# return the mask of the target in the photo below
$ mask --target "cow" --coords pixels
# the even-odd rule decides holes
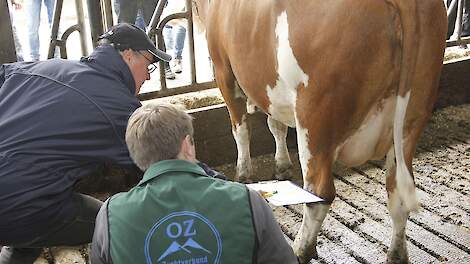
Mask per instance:
[[[249,147],[249,131],[247,120],[252,105],[268,114],[268,126],[276,141],[275,161],[277,178],[287,178],[292,165],[286,145],[287,127],[295,127],[304,188],[323,198],[327,202],[304,205],[302,224],[292,247],[302,264],[317,256],[316,241],[322,223],[335,197],[335,190],[331,167],[336,160],[350,167],[357,166],[371,160],[386,158],[386,188],[388,196],[388,207],[393,223],[393,235],[387,256],[388,263],[408,262],[405,233],[408,214],[418,208],[412,171],[412,161],[418,139],[431,113],[437,96],[440,73],[442,68],[447,26],[446,10],[442,0],[259,0],[193,0],[196,12],[205,27],[209,51],[215,67],[216,80],[227,106],[238,151],[236,180],[249,181],[252,171]]]

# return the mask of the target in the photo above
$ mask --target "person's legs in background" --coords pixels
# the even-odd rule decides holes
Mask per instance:
[[[116,11],[116,12],[118,16],[118,23],[122,23],[125,22],[130,23],[134,23],[136,20],[138,8],[137,7],[138,1],[134,0],[116,0],[117,3],[118,1],[119,8],[119,12]]]
[[[22,46],[18,37],[17,31],[15,26],[14,25],[12,21],[12,28],[14,39],[15,45],[15,49],[18,63],[19,62],[25,61],[24,60]]]
[[[163,36],[166,48],[166,53],[174,52],[175,48],[175,43],[173,35],[173,26],[169,25],[165,25],[163,32]],[[176,78],[176,77],[171,68],[169,62],[164,62],[165,68],[165,74],[166,78],[172,80]]]
[[[27,24],[28,39],[30,54],[30,61],[36,61],[40,60],[40,44],[39,35],[40,19],[42,0],[30,0],[25,2],[25,9],[27,20],[26,24]],[[47,10],[48,20],[48,25],[51,29],[52,22],[55,3],[55,0],[43,0]]]
[[[52,27],[53,11],[54,13],[55,4],[55,0],[44,0],[44,3],[46,7],[48,16],[48,25],[50,29]]]
[[[26,23],[27,29],[28,39],[30,55],[30,60],[34,61],[38,61],[40,59],[39,52],[39,32],[38,34],[40,22],[41,0],[30,0],[25,2],[25,10],[27,19]]]
[[[76,209],[77,214],[71,220],[60,222],[55,225],[55,229],[50,230],[45,234],[26,242],[20,243],[15,243],[15,245],[5,246],[1,249],[0,258],[0,264],[22,264],[33,263],[40,255],[43,247],[62,246],[73,246],[85,244],[91,242],[93,235],[96,216],[102,204],[102,202],[90,196],[77,193],[75,193],[70,201]]]
[[[146,25],[145,21],[143,17],[143,12],[141,8],[138,9],[138,10],[136,19],[134,24],[138,27],[144,31],[146,30]]]
[[[180,25],[172,27],[174,31],[175,29],[175,36],[174,57],[174,62],[173,68],[174,72],[178,74],[182,72],[182,56],[186,35],[186,28],[183,26]]]
[[[23,53],[22,46],[20,42],[15,24],[15,10],[17,9],[21,9],[22,7],[21,5],[13,4],[9,1],[7,1],[8,6],[10,15],[11,26],[14,39],[16,55],[18,63],[19,62],[24,61],[23,57]]]

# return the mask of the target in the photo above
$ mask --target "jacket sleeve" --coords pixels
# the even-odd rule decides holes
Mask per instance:
[[[253,215],[256,233],[258,239],[257,264],[278,263],[282,263],[289,264],[298,263],[297,259],[291,247],[287,242],[283,234],[283,233],[275,219],[271,209],[263,198],[255,191],[249,188],[248,187],[251,205],[253,210]]]
[[[91,246],[90,258],[91,264],[113,264],[110,254],[110,244],[108,226],[108,208],[109,198],[103,204],[96,218],[95,227],[93,238]]]

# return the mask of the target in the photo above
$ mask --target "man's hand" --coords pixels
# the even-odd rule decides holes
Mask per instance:
[[[211,168],[206,164],[202,162],[198,161],[197,164],[198,165],[206,172],[208,176],[215,178],[224,179],[222,180],[227,180],[226,176],[223,174],[219,172],[214,170]]]

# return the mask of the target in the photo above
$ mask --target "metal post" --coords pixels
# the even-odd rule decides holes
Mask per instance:
[[[160,50],[167,51],[163,40],[163,30],[164,24],[159,23],[161,15],[166,4],[167,0],[159,0],[157,7],[154,12],[151,19],[149,26],[146,33],[152,39],[156,39],[157,46]],[[167,89],[167,85],[165,75],[164,64],[163,60],[159,62],[160,83],[162,91]]]
[[[87,38],[86,30],[84,20],[84,16],[83,5],[82,0],[75,0],[76,11],[77,17],[77,21],[79,29],[80,39],[81,48],[82,52],[82,56],[84,56],[88,55]]]
[[[102,0],[102,14],[104,18],[103,23],[104,21],[104,27],[107,32],[113,25],[113,14],[112,9],[111,0]]]
[[[196,84],[196,68],[195,61],[194,40],[194,34],[192,14],[192,0],[186,0],[186,9],[188,30],[189,42],[189,48],[190,60],[191,72],[190,70],[191,76],[191,82],[192,84]]]
[[[54,57],[56,46],[60,46],[65,45],[57,42],[58,33],[60,21],[60,17],[62,12],[63,2],[63,0],[56,0],[55,5],[53,16],[53,20],[50,39],[50,43],[47,58],[49,59]],[[66,58],[66,54],[63,54],[64,49],[61,49],[61,54],[60,54],[62,58]]]
[[[15,44],[13,35],[12,28],[7,0],[0,0],[0,36],[2,36],[0,39],[0,64],[13,62],[17,62],[16,55]]]
[[[88,13],[89,17],[90,25],[91,36],[93,48],[97,46],[98,37],[104,33],[103,20],[101,8],[100,0],[87,0]]]

